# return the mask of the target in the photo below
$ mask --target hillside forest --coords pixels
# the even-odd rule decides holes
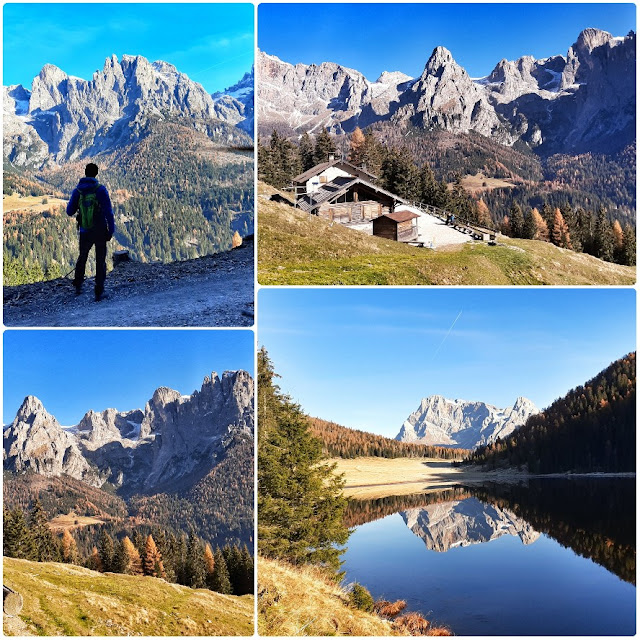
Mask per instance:
[[[192,531],[189,536],[155,528],[147,534],[136,528],[131,535],[114,536],[104,527],[97,526],[81,527],[66,526],[61,533],[54,532],[42,504],[36,499],[27,514],[20,508],[3,510],[3,552],[5,556],[41,562],[61,562],[83,566],[96,571],[151,576],[194,588],[206,588],[221,593],[241,595],[253,592],[253,559],[246,546],[227,545],[213,549]]]
[[[145,262],[169,262],[194,258],[230,249],[235,232],[243,237],[253,233],[253,155],[251,149],[234,149],[217,145],[204,134],[174,122],[159,122],[154,124],[145,138],[120,150],[97,157],[48,168],[34,174],[8,166],[4,174],[3,196],[42,196],[41,204],[48,205],[47,195],[67,200],[89,161],[95,162],[101,168],[97,179],[108,188],[113,206],[116,230],[107,250],[128,249],[133,259]],[[44,211],[16,208],[4,214],[4,285],[12,285],[64,276],[74,265],[79,251],[75,219],[67,216],[64,205],[50,204]],[[94,273],[94,263],[89,262],[89,273]]]
[[[506,438],[475,450],[466,460],[493,469],[506,466],[523,468],[533,473],[576,472],[635,472],[636,428],[636,354],[633,352],[618,360],[583,385],[573,389],[542,412],[529,418],[527,423]]]
[[[452,460],[460,460],[470,452],[466,449],[401,442],[393,439],[358,430],[348,428],[335,423],[316,418],[310,418],[310,425],[311,433],[322,442],[323,453],[329,457],[347,458],[368,457],[395,458],[434,458]]]

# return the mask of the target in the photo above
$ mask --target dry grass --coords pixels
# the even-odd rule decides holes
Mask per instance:
[[[499,246],[491,246],[477,241],[435,251],[407,246],[402,243],[377,238],[306,214],[287,205],[268,200],[276,190],[260,183],[258,202],[258,242],[259,282],[264,285],[541,285],[619,285],[635,283],[635,268],[607,263],[588,255],[565,250],[544,242],[501,238]]]
[[[393,623],[394,629],[408,635],[415,636],[449,636],[453,635],[451,631],[444,627],[432,627],[430,623],[420,614],[412,612],[395,619]]]
[[[514,186],[511,181],[495,178],[489,178],[478,172],[476,175],[467,175],[462,178],[461,182],[463,187],[468,191],[474,194],[484,191],[490,191],[497,188],[513,188]]]
[[[406,601],[402,600],[398,600],[392,603],[392,602],[381,600],[374,603],[374,612],[383,617],[388,618],[392,618],[398,615],[403,610],[406,608]]]
[[[400,632],[394,632],[390,623],[375,615],[348,607],[348,596],[338,585],[328,580],[320,569],[312,567],[294,567],[280,562],[259,557],[258,564],[258,628],[261,636],[321,636],[332,635],[377,636],[404,635]]]
[[[3,195],[3,213],[19,210],[28,210],[34,212],[48,211],[53,206],[56,210],[61,204],[66,207],[67,201],[50,195],[38,196],[22,196],[15,194],[13,195]],[[48,202],[44,204],[41,201],[46,198]]]
[[[399,458],[391,459],[372,457],[360,457],[352,459],[332,459],[331,462],[337,463],[336,472],[344,474],[346,482],[343,492],[346,496],[361,499],[370,499],[393,495],[407,495],[446,489],[462,483],[484,482],[490,479],[506,481],[510,478],[517,476],[518,472],[511,470],[506,471],[486,472],[473,467],[454,467],[453,461],[424,458]]]
[[[3,583],[23,595],[24,605],[20,618],[27,629],[18,630],[13,626],[5,626],[5,636],[13,633],[56,636],[127,636],[132,635],[155,636],[248,636],[253,634],[254,596],[229,596],[202,589],[192,589],[155,578],[96,572],[76,566],[57,563],[40,563],[3,557]]]
[[[104,524],[103,520],[93,517],[79,516],[73,513],[67,514],[60,514],[54,517],[49,523],[51,529],[56,532],[61,532],[65,530],[69,530],[97,524]]]

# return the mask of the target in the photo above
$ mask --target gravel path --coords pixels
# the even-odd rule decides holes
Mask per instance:
[[[471,236],[456,230],[448,226],[437,217],[427,214],[414,207],[402,205],[400,209],[414,212],[419,215],[418,222],[418,241],[424,242],[426,247],[435,248],[452,245],[462,244],[472,240]],[[364,222],[366,223],[351,224],[349,227],[372,235],[372,222]]]
[[[195,326],[205,327],[218,326],[253,326],[254,302],[254,262],[253,241],[248,241],[240,248],[220,254],[177,263],[152,265],[132,262],[122,264],[108,274],[105,291],[108,297],[96,304],[93,300],[93,281],[87,279],[81,296],[75,296],[71,279],[59,279],[48,282],[4,288],[4,324],[9,326],[69,327],[76,326],[162,327]]]

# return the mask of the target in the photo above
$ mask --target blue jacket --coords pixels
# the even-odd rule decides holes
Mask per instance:
[[[99,185],[96,191],[96,195],[99,205],[99,215],[103,218],[104,222],[103,228],[107,229],[109,234],[112,236],[115,230],[114,218],[110,198],[107,190],[104,185]],[[88,177],[84,177],[79,180],[78,186],[73,191],[66,210],[69,216],[75,215],[78,209],[80,194],[86,189],[93,189],[98,182],[96,178]],[[87,231],[81,227],[80,233]],[[98,223],[97,228],[103,226]]]

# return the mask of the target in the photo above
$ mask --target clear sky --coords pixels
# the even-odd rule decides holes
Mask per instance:
[[[305,290],[281,289],[259,290],[259,345],[265,346],[281,379],[277,383],[309,414],[350,427],[394,437],[405,419],[418,408],[421,398],[435,394],[472,401],[482,401],[501,407],[512,406],[518,396],[526,396],[542,409],[574,387],[584,383],[616,359],[636,349],[635,291],[627,289],[406,289],[376,289]]]
[[[3,379],[4,383],[3,424],[11,423],[24,398],[29,394],[38,397],[48,412],[54,415],[63,426],[76,425],[88,410],[102,411],[107,408],[122,410],[143,409],[157,387],[166,386],[187,395],[200,388],[205,377],[215,371],[220,375],[226,370],[244,369],[254,375],[254,333],[246,330],[5,330],[3,338]]]
[[[258,45],[260,49],[291,63],[318,64],[325,61],[334,62],[356,69],[373,81],[384,71],[401,71],[413,77],[420,76],[433,49],[439,45],[445,46],[472,77],[482,77],[489,74],[502,58],[514,60],[524,55],[532,55],[538,59],[560,54],[565,55],[581,31],[588,27],[596,27],[622,37],[635,27],[635,4],[571,4],[567,3],[545,4],[529,3],[511,4],[457,3],[391,4],[260,4],[258,12]]]
[[[106,58],[115,53],[120,60],[123,54],[141,55],[152,61],[163,60],[172,64],[211,93],[233,85],[251,68],[254,58],[254,6],[246,3],[202,3],[198,4],[128,3],[99,4],[85,3],[9,3],[3,5],[3,85],[22,84],[28,88],[45,63],[53,64],[70,74],[90,81],[95,70],[102,69]]]

